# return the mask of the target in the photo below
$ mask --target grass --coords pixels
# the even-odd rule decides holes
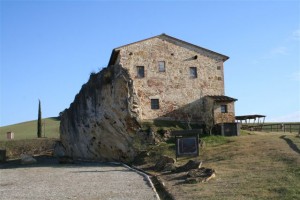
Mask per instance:
[[[6,141],[6,135],[8,131],[10,131],[14,132],[14,139],[16,140],[33,139],[37,137],[37,120],[33,120],[35,121],[30,121],[12,125],[0,127],[0,141]],[[44,126],[45,123],[45,127],[43,126],[42,131],[42,136],[44,136],[48,138],[59,138],[59,124],[60,122],[58,118],[52,117],[41,120]]]
[[[55,142],[58,140],[54,138],[38,138],[34,139],[16,140],[4,141],[0,141],[0,149],[5,149],[6,151],[6,156],[10,159],[14,159],[19,158],[19,156],[23,153],[25,153],[33,155],[37,155],[44,154],[48,151],[54,148]]]
[[[200,139],[204,141],[205,142],[205,146],[210,147],[216,146],[224,144],[231,142],[231,141],[230,137],[226,137],[217,135],[212,135],[210,136],[206,135],[200,138]]]
[[[38,154],[45,152],[50,149],[53,149],[55,142],[59,137],[59,126],[60,122],[58,118],[52,117],[53,118],[48,118],[41,120],[45,126],[42,130],[43,131],[42,136],[44,137],[44,133],[46,138],[41,138],[37,138],[37,120],[1,127],[0,128],[0,149],[6,149],[6,154],[8,158],[12,159],[17,158],[23,153],[28,153],[33,155]],[[9,131],[14,132],[14,140],[6,140],[6,133]]]
[[[203,139],[207,142],[204,149],[201,149],[199,159],[203,161],[203,167],[212,168],[216,170],[216,178],[213,179],[206,183],[192,184],[181,184],[180,179],[185,174],[165,174],[161,175],[167,187],[175,197],[177,199],[272,199],[298,199],[300,195],[300,158],[299,154],[300,148],[300,138],[295,134],[285,133],[267,133],[251,132],[251,134],[244,134],[238,137],[229,137],[223,138],[220,136],[208,136]],[[179,165],[186,162],[191,158],[180,158]]]

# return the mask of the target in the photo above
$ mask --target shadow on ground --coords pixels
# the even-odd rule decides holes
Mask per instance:
[[[294,143],[291,139],[287,138],[286,139],[286,135],[280,136],[280,138],[284,140],[285,140],[291,149],[297,153],[300,154],[300,150],[297,146],[295,143],[294,145]]]
[[[123,164],[113,163],[95,162],[75,161],[74,164],[60,164],[58,158],[49,156],[43,156],[34,156],[38,163],[25,165],[21,164],[21,159],[10,160],[0,163],[0,169],[4,169],[23,168],[44,167],[63,168],[71,168],[90,167],[100,166],[103,167],[108,167],[121,165]]]

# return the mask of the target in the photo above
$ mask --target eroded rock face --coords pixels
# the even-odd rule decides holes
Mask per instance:
[[[60,132],[61,134],[61,141],[65,149],[65,155],[75,158],[93,159],[103,161],[116,161],[129,162],[135,157],[136,151],[134,147],[135,143],[135,133],[140,126],[138,122],[139,120],[139,103],[137,99],[132,85],[132,81],[126,70],[119,65],[114,65],[104,69],[99,73],[91,75],[89,81],[83,85],[80,91],[76,96],[74,101],[70,106],[70,108],[65,110],[61,116]]]

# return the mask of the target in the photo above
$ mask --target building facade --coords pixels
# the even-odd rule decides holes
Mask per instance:
[[[224,79],[224,63],[229,57],[201,47],[197,46],[164,34],[160,35],[126,45],[114,49],[109,62],[109,66],[120,65],[127,70],[132,80],[133,87],[139,102],[136,108],[141,121],[158,119],[203,121],[203,115],[208,112],[212,112],[215,123],[235,122],[234,105],[235,99],[225,96]],[[209,109],[205,99],[208,98],[212,99],[213,103]]]

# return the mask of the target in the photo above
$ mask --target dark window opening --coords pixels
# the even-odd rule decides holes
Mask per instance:
[[[217,66],[217,70],[221,70],[221,66]]]
[[[144,66],[137,66],[137,76],[138,78],[142,78],[145,77],[144,70]]]
[[[221,105],[221,113],[227,113],[228,112],[227,107],[227,105]]]
[[[151,99],[151,109],[159,109],[159,99]]]
[[[159,72],[165,72],[165,62],[163,61],[159,61],[158,64]]]
[[[197,78],[197,68],[195,67],[190,67],[190,78]]]

